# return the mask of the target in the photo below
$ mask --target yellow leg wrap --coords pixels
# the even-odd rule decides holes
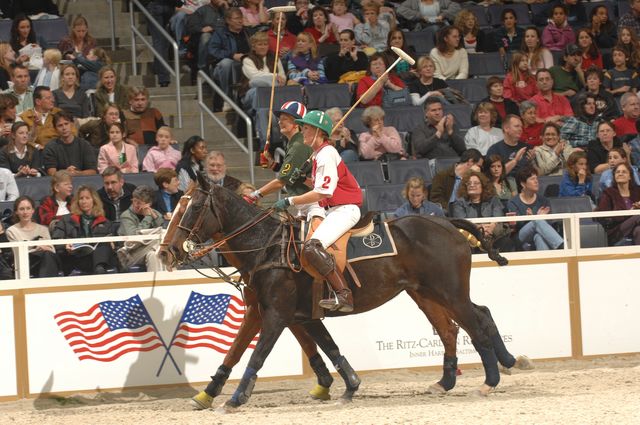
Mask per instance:
[[[330,388],[325,387],[318,384],[316,384],[316,385],[309,393],[313,399],[327,401],[325,400],[330,400],[331,396],[330,395]]]
[[[205,410],[211,408],[213,400],[213,397],[209,396],[205,391],[200,391],[196,396],[192,397],[190,404],[193,406],[195,410]]]

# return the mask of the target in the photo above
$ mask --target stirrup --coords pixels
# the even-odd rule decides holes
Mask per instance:
[[[323,299],[319,301],[319,306],[330,311],[338,311],[347,313],[353,311],[353,306],[346,303],[340,303],[338,295],[336,291],[330,291],[333,295],[327,299]]]

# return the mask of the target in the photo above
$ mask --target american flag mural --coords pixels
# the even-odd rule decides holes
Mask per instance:
[[[111,362],[130,352],[151,351],[165,346],[150,316],[138,294],[128,299],[120,301],[105,301],[96,304],[84,312],[63,311],[55,315],[54,318],[63,336],[80,360],[93,360],[103,362]]]

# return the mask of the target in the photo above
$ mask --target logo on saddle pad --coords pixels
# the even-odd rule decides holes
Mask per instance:
[[[375,249],[381,246],[383,241],[382,240],[381,236],[376,233],[370,233],[362,238],[362,241],[363,245],[370,249]]]

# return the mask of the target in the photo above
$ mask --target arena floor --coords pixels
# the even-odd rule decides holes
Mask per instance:
[[[186,401],[197,390],[188,388],[141,392],[84,394],[67,398],[28,400],[0,403],[0,424],[151,424],[155,425],[176,424],[271,424],[474,424],[640,424],[640,355],[626,355],[607,358],[538,362],[534,371],[515,371],[511,376],[503,376],[501,384],[488,398],[473,395],[483,380],[483,372],[478,368],[464,367],[455,389],[443,397],[426,394],[426,387],[438,379],[438,373],[408,370],[362,373],[362,386],[352,404],[344,406],[333,401],[319,402],[309,399],[306,394],[313,384],[313,380],[258,381],[252,398],[247,406],[232,414],[223,414],[215,410],[193,412]],[[216,403],[216,407],[229,397],[236,385],[230,383]],[[334,383],[333,398],[341,395],[342,383]]]

